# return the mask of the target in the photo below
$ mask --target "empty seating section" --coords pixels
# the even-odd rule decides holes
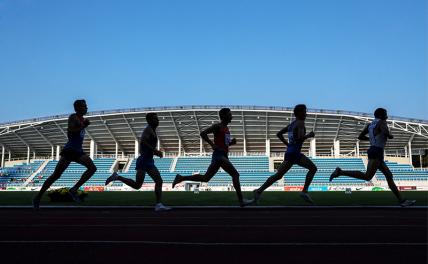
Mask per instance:
[[[358,158],[312,158],[312,160],[318,169],[317,173],[316,173],[312,182],[311,186],[324,185],[322,186],[331,185],[363,185],[367,183],[362,180],[355,179],[347,177],[340,177],[335,179],[330,184],[329,179],[331,174],[335,169],[336,167],[340,167],[344,170],[356,170],[365,171],[365,167],[362,159]],[[284,179],[284,184],[288,186],[303,186],[305,181],[306,174],[308,170],[295,165],[291,169],[286,175]]]
[[[181,157],[177,159],[176,168],[175,166],[175,171],[181,173],[187,173],[198,172],[202,170],[206,170],[210,164],[211,162],[211,157],[202,156],[200,157]]]
[[[385,161],[385,162],[389,168],[393,175],[394,180],[399,181],[428,181],[428,170],[416,170],[411,166],[407,164],[399,164],[395,162],[393,162]],[[376,179],[383,181],[385,181],[385,178],[383,174],[379,171],[376,174]]]
[[[413,167],[411,165],[407,164],[399,164],[395,162],[393,162],[385,161],[385,162],[390,169],[391,170],[397,171],[398,170],[413,170]]]
[[[249,156],[245,157],[231,157],[229,158],[232,163],[238,171],[261,171],[268,172],[269,170],[269,158],[266,156]]]
[[[85,186],[103,186],[107,177],[111,175],[110,169],[116,159],[110,158],[100,158],[94,160],[94,163],[97,168],[97,170],[90,180],[85,183]],[[80,178],[82,173],[87,169],[82,165],[72,162],[60,178],[52,186],[63,186],[70,187],[74,185]],[[56,161],[49,161],[45,168],[42,171],[42,172],[33,179],[34,186],[41,186],[46,179],[48,177],[52,174],[58,162]]]
[[[330,184],[329,177],[336,167],[340,167],[344,170],[354,170],[365,171],[365,166],[361,158],[312,158],[318,169],[312,183],[313,186],[330,185],[362,185],[371,184],[364,181],[347,177],[341,177],[337,178]],[[259,186],[265,182],[267,178],[275,172],[269,172],[269,158],[265,156],[233,156],[229,158],[240,174],[240,181],[242,186]],[[191,175],[197,173],[205,173],[211,161],[211,156],[203,156],[201,157],[181,157],[177,158],[175,169],[171,171],[174,158],[155,158],[155,163],[161,174],[164,184],[171,184],[177,173],[184,175]],[[36,160],[28,164],[21,164],[0,169],[0,186],[23,186],[26,179],[41,167],[43,160]],[[386,161],[394,176],[394,180],[419,181],[428,181],[428,170],[415,170],[412,166],[405,164],[401,164]],[[110,170],[116,159],[110,158],[99,158],[94,160],[94,163],[97,167],[97,171],[93,177],[84,186],[104,186],[105,181],[112,173]],[[62,186],[70,187],[78,181],[86,168],[73,162],[59,179],[52,185],[57,187]],[[279,181],[273,186],[280,186],[283,184],[287,186],[303,186],[305,181],[307,170],[298,166],[294,165],[281,181]],[[52,174],[58,162],[53,160],[48,162],[41,172],[35,176],[28,186],[41,186],[48,176]],[[227,173],[220,169],[216,175],[209,181],[208,186],[228,186],[232,184],[232,179]],[[132,159],[128,172],[118,173],[122,176],[135,179],[135,171],[136,159]],[[145,178],[145,183],[153,184],[153,180],[147,174]],[[379,172],[376,175],[376,179],[381,181],[385,180],[384,176]],[[112,186],[122,186],[122,182],[115,182]]]
[[[154,158],[155,164],[159,171],[168,172],[170,171],[173,160],[173,158]],[[132,169],[134,169],[133,167]]]
[[[240,181],[242,186],[255,186],[263,184],[266,179],[273,173],[269,171],[269,158],[266,156],[256,156],[234,157],[233,156],[229,158],[240,174]],[[203,157],[181,157],[177,159],[177,163],[175,168],[175,172],[185,175],[190,175],[196,173],[205,173],[211,162],[211,157],[207,156]],[[208,184],[208,186],[226,186],[232,184],[232,178],[225,172],[219,169],[219,172],[212,178]],[[275,183],[276,187],[280,183]]]

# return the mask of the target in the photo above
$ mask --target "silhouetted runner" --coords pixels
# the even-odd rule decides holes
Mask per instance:
[[[387,110],[381,108],[377,108],[374,113],[375,119],[363,129],[358,138],[360,140],[370,140],[370,147],[367,151],[368,159],[367,171],[364,173],[360,171],[347,171],[343,170],[338,167],[335,170],[331,175],[329,180],[331,181],[336,178],[342,176],[346,176],[358,179],[369,181],[373,178],[378,168],[384,175],[389,187],[398,200],[401,206],[405,207],[413,205],[416,201],[414,200],[408,200],[403,198],[393,180],[393,175],[384,161],[384,148],[388,139],[393,139],[393,136],[390,132],[386,121],[388,117]],[[365,136],[369,133],[369,137]]]
[[[34,197],[32,203],[35,210],[39,209],[40,201],[42,196],[56,180],[58,180],[71,162],[76,162],[86,167],[87,169],[82,175],[78,182],[74,186],[69,189],[69,195],[77,202],[81,202],[81,201],[77,194],[78,189],[87,181],[90,179],[97,169],[92,160],[83,150],[82,146],[85,134],[85,128],[90,125],[90,120],[83,117],[87,112],[88,108],[85,100],[76,100],[73,105],[76,113],[70,115],[68,119],[68,125],[67,134],[68,140],[60,154],[61,158],[58,162],[53,174],[48,177],[42,186],[38,194]]]
[[[171,208],[162,204],[162,187],[163,181],[159,171],[155,165],[153,157],[155,155],[161,158],[163,157],[162,152],[156,149],[158,138],[156,133],[156,129],[160,122],[156,113],[146,113],[146,119],[148,124],[142,134],[140,141],[140,155],[137,160],[136,165],[136,179],[135,181],[131,179],[123,177],[114,172],[106,181],[105,185],[108,185],[110,182],[118,180],[135,189],[140,189],[143,184],[146,172],[152,178],[155,183],[155,194],[156,198],[155,211],[162,211],[171,210]]]
[[[213,125],[201,132],[200,136],[212,147],[213,151],[211,163],[205,174],[197,174],[189,176],[182,176],[177,174],[172,185],[173,189],[177,183],[184,181],[189,181],[208,182],[217,172],[221,168],[229,174],[232,178],[233,185],[237,195],[240,206],[244,207],[252,202],[243,198],[239,178],[240,175],[228,158],[229,147],[236,144],[236,139],[231,137],[228,126],[232,119],[232,114],[230,108],[222,108],[219,112],[220,122]],[[214,142],[211,141],[207,135],[213,133],[214,135]]]
[[[305,140],[315,136],[314,131],[306,134],[305,121],[307,114],[307,107],[303,104],[295,105],[294,112],[296,119],[287,126],[278,132],[277,136],[287,147],[286,151],[284,155],[284,160],[275,174],[269,177],[261,187],[253,191],[255,203],[258,203],[261,197],[262,192],[284,176],[291,168],[295,164],[305,168],[309,170],[306,176],[304,187],[299,196],[307,202],[313,204],[313,201],[308,193],[309,186],[312,181],[314,176],[317,171],[317,168],[315,164],[300,151]],[[282,134],[288,133],[288,143]]]

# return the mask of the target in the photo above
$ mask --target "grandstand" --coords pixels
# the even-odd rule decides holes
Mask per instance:
[[[111,168],[115,160],[112,158],[98,158],[94,160],[95,167],[97,167],[97,171],[92,177],[86,184],[86,186],[100,186],[104,185],[106,177],[108,177],[111,173]],[[86,169],[85,167],[79,164],[75,163],[71,163],[67,169],[63,174],[61,178],[54,183],[53,187],[58,186],[67,186],[71,187],[73,185],[77,182],[81,175]],[[29,184],[35,186],[41,186],[44,181],[48,176],[52,174],[57,164],[57,160],[53,160],[48,162],[46,166]]]
[[[159,138],[158,144],[165,155],[163,159],[156,158],[155,162],[162,175],[165,190],[170,190],[170,184],[177,173],[183,174],[204,173],[211,159],[209,146],[199,138],[200,131],[218,120],[217,112],[222,106],[181,106],[104,111],[88,113],[91,124],[86,130],[84,149],[93,159],[98,169],[95,175],[85,184],[86,188],[96,190],[129,190],[119,182],[104,188],[105,179],[115,170],[125,177],[135,177],[135,162],[138,155],[139,136],[146,124],[144,116],[148,112],[158,112],[160,123],[157,133]],[[328,182],[329,175],[337,166],[352,170],[364,170],[367,162],[365,154],[368,143],[356,140],[360,131],[371,119],[371,114],[340,111],[309,109],[306,123],[308,132],[312,130],[317,134],[315,139],[305,142],[303,152],[310,157],[318,167],[312,186],[312,190],[340,190],[347,188],[366,190],[387,188],[384,177],[379,173],[369,182],[340,177],[332,183]],[[55,116],[0,124],[1,164],[0,189],[37,189],[54,170],[62,147],[66,141],[67,115]],[[284,147],[276,137],[276,132],[293,120],[292,108],[278,107],[226,106],[232,109],[234,118],[230,126],[231,134],[238,139],[238,144],[231,148],[230,159],[240,173],[241,183],[244,189],[249,190],[260,185],[271,175],[282,158]],[[428,148],[428,121],[393,117],[387,121],[395,138],[389,141],[385,150],[386,158],[396,180],[401,186],[419,190],[428,188],[428,170],[421,168],[414,168],[412,161],[421,161]],[[270,190],[296,190],[303,186],[306,170],[294,166],[284,178],[273,186]],[[53,187],[70,186],[76,182],[86,168],[73,162]],[[201,185],[201,189],[214,190],[229,190],[231,186],[231,177],[221,170],[208,184]],[[144,188],[153,188],[153,182],[147,175]],[[185,189],[180,185],[179,190]]]

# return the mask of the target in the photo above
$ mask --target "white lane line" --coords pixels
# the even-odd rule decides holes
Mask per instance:
[[[119,216],[107,215],[103,216],[85,215],[80,216],[72,215],[58,215],[54,214],[50,215],[40,215],[31,213],[22,217],[31,217],[32,221],[61,221],[65,220],[70,221],[81,221],[82,219],[89,220],[143,220],[156,220],[161,221],[166,220],[170,221],[181,220],[215,220],[219,221],[226,220],[242,220],[243,216],[215,216],[211,215],[203,216],[174,216],[169,214],[154,216]],[[346,221],[350,219],[355,220],[357,216],[339,215],[335,216],[325,215],[299,215],[292,214],[288,215],[277,215],[255,216],[245,216],[245,221],[256,221],[267,222],[272,219],[279,220],[286,220],[307,219],[322,220],[333,219],[332,221],[340,220],[342,221]],[[408,222],[410,216],[393,216],[389,215],[369,216],[362,215],[357,217],[361,220],[372,219],[383,219],[388,218],[389,223],[391,219],[398,220],[405,220]],[[2,215],[0,213],[0,224],[6,222],[9,220],[16,220],[18,216]],[[411,217],[412,221],[422,220],[426,222],[428,215],[423,217],[417,217],[413,216]]]
[[[298,205],[294,206],[250,206],[243,208],[236,206],[172,206],[173,209],[238,209],[243,210],[276,209],[388,209],[392,208],[396,209],[401,208],[404,210],[415,209],[428,209],[428,206],[413,206],[404,208],[398,205],[390,206],[373,206],[369,205],[355,206],[330,206],[326,205],[320,206],[301,206]],[[39,207],[42,209],[44,208],[55,209],[149,209],[153,210],[154,206],[131,206],[127,205],[121,206],[94,206],[90,205],[86,206],[81,206],[71,205],[67,206],[59,205],[57,206],[49,205]],[[15,205],[1,205],[0,209],[16,209],[33,208],[29,205],[13,206]]]
[[[125,226],[128,220],[132,222],[139,220],[143,221],[153,221],[166,222],[164,221],[172,222],[184,220],[190,221],[194,220],[195,221],[199,220],[204,222],[209,221],[217,221],[242,220],[242,217],[169,217],[165,218],[153,217],[96,217],[89,216],[85,217],[57,217],[54,216],[50,217],[43,217],[31,218],[31,222],[29,224],[36,222],[48,223],[51,222],[61,222],[68,221],[66,222],[80,221],[84,220],[97,222],[107,220],[122,222]],[[320,222],[344,222],[357,219],[363,223],[370,219],[388,219],[388,222],[396,222],[401,220],[406,225],[412,226],[409,222],[409,217],[395,217],[391,219],[391,216],[374,217],[362,216],[358,218],[354,217],[342,217],[344,218],[337,217],[291,217],[287,216],[281,217],[262,217],[261,218],[245,217],[245,222],[253,221],[257,221],[263,224],[274,221],[281,222],[301,222],[304,220]],[[17,217],[6,217],[0,216],[0,227],[12,222],[17,222]],[[427,223],[428,216],[426,217],[411,217],[412,223]]]
[[[60,243],[65,244],[142,244],[165,245],[181,245],[188,246],[186,245],[197,246],[427,246],[428,243],[424,242],[274,242],[270,243],[256,242],[253,243],[249,242],[193,242],[171,241],[166,241],[126,240],[1,240],[0,244],[56,244]]]
[[[62,214],[58,214],[55,212],[43,213],[45,212],[37,213],[31,212],[25,215],[21,214],[19,215],[23,217],[32,217],[35,219],[52,219],[81,220],[82,218],[89,219],[157,219],[155,220],[164,219],[172,220],[179,219],[193,219],[197,220],[204,219],[217,219],[221,220],[228,219],[242,220],[244,216],[218,216],[209,214],[202,216],[172,215],[172,212],[159,214],[153,213],[156,216],[149,216],[145,214],[139,215],[139,212],[133,212],[134,216],[115,214],[115,212],[106,214],[102,216],[92,215],[94,214],[77,215],[71,212],[70,214],[66,215]],[[271,214],[262,216],[258,215],[245,215],[245,220],[257,220],[280,219],[332,219],[330,218],[339,219],[356,219],[357,217],[365,219],[370,218],[375,218],[382,219],[386,218],[391,219],[404,219],[409,220],[409,216],[385,215],[366,215],[362,214],[358,215],[327,215],[329,214],[321,215],[302,215],[295,213],[278,215],[271,213]],[[0,221],[6,219],[17,219],[17,215],[12,215],[8,213],[7,215],[0,215]],[[411,219],[420,219],[427,220],[428,215],[424,216],[412,216]]]
[[[125,228],[136,227],[160,227],[164,228],[173,227],[181,227],[204,228],[208,227],[225,228],[233,227],[234,228],[270,228],[301,227],[327,227],[331,228],[354,227],[360,227],[367,228],[365,227],[380,228],[395,228],[399,227],[404,228],[412,228],[427,227],[427,225],[407,225],[409,224],[401,225],[374,225],[366,224],[368,225],[360,224],[328,224],[324,225],[320,224],[286,224],[282,225],[264,224],[254,224],[250,225],[246,224],[213,224],[215,225],[207,224],[87,224],[83,225],[79,224],[24,224],[18,225],[1,225],[0,229],[5,228],[28,228],[35,227],[33,228],[46,227],[53,227],[57,228],[62,227],[103,227],[101,228],[110,227],[121,227]]]

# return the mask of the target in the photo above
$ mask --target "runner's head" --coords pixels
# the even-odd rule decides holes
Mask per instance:
[[[375,118],[383,120],[387,120],[388,119],[387,110],[383,108],[377,108],[374,113]]]
[[[305,104],[299,104],[294,107],[294,114],[296,118],[301,120],[305,120],[307,115],[307,109]]]
[[[159,121],[158,117],[156,113],[147,113],[146,116],[146,120],[149,125],[154,128],[155,128],[159,125]]]
[[[223,108],[219,111],[219,115],[221,122],[227,124],[231,122],[232,118],[232,114],[230,109],[228,108]]]
[[[82,116],[86,114],[88,109],[87,106],[86,101],[84,99],[81,99],[77,100],[73,103],[74,109],[77,115],[78,115]]]

